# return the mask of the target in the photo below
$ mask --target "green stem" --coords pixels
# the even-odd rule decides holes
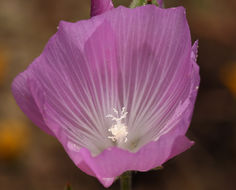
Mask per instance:
[[[120,176],[120,190],[131,190],[132,178],[132,172],[130,171],[128,171],[124,173]]]

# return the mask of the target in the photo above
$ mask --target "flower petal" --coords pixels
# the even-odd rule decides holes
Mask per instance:
[[[29,71],[26,71],[22,73],[15,78],[12,84],[12,92],[15,99],[17,103],[24,113],[39,127],[47,133],[51,135],[53,135],[51,131],[46,125],[43,119],[39,109],[37,106],[30,90],[28,82],[30,81],[30,75],[31,75]]]
[[[113,146],[111,140],[107,138],[109,136],[108,131],[108,127],[105,121],[107,113],[106,109],[112,110],[111,102],[118,102],[113,83],[118,82],[115,76],[117,71],[116,66],[115,40],[111,29],[107,22],[103,22],[96,30],[87,41],[84,47],[78,46],[68,33],[68,24],[63,23],[59,28],[58,33],[51,38],[42,55],[31,66],[35,81],[31,86],[31,90],[39,107],[43,108],[42,113],[45,121],[58,139],[63,134],[79,147],[87,147],[93,154],[97,154],[108,147]],[[103,44],[99,47],[93,46],[91,40],[95,40],[97,44]],[[68,141],[62,142],[65,148],[67,147]],[[45,102],[40,101],[44,95]],[[96,52],[92,51],[95,47]],[[99,43],[102,39],[103,43]],[[82,23],[77,23],[76,26]],[[39,91],[37,88],[41,88]]]
[[[105,12],[114,8],[112,1],[113,0],[91,0],[91,17],[101,14]]]
[[[127,9],[120,7],[113,11],[104,14],[115,32],[117,40],[117,62],[121,71],[118,79],[120,82],[116,85],[119,90],[119,99],[121,106],[126,107],[128,113],[127,124],[129,131],[127,148],[134,146],[133,151],[137,151],[142,146],[151,140],[156,139],[161,136],[164,131],[172,129],[167,124],[169,120],[173,117],[178,106],[184,102],[188,96],[191,86],[191,80],[189,80],[191,72],[191,60],[190,56],[191,52],[191,42],[189,28],[187,22],[184,8],[161,9],[153,5],[148,5],[132,9]]]
[[[53,135],[53,133],[48,127],[45,123],[41,114],[39,108],[36,104],[31,92],[29,82],[34,78],[34,74],[32,74],[31,67],[34,64],[38,64],[39,63],[41,58],[39,57],[33,62],[31,66],[28,67],[26,71],[18,75],[14,80],[12,84],[12,92],[15,99],[17,103],[22,110],[33,122],[33,123],[39,127],[47,133],[51,135]],[[96,28],[100,23],[98,20],[95,24],[94,22],[78,21],[79,25],[74,24],[65,22],[61,22],[58,29],[64,33],[68,33],[67,37],[73,39],[69,42],[76,44],[76,45],[79,49],[83,49],[83,45],[88,38],[94,31]],[[74,26],[79,26],[79,31],[77,27]],[[76,38],[73,37],[76,35]],[[40,100],[36,100],[39,101],[40,103]],[[52,39],[54,38],[53,36]]]
[[[149,143],[140,149],[138,152],[134,153],[115,147],[106,150],[96,157],[92,157],[90,152],[86,149],[82,148],[79,153],[88,166],[93,170],[95,175],[105,187],[108,187],[112,184],[110,183],[107,184],[105,179],[114,179],[118,176],[122,174],[123,172],[131,170],[136,171],[147,171],[151,169],[161,165],[169,159],[178,154],[186,150],[192,146],[193,142],[189,141],[185,136],[179,135],[177,126],[175,129],[162,136],[158,141],[154,141]]]

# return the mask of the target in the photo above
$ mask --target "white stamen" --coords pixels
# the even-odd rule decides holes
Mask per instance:
[[[122,121],[122,119],[125,119],[128,112],[125,111],[125,107],[123,107],[119,117],[119,112],[114,108],[113,107],[114,114],[115,112],[117,116],[111,115],[113,114],[109,114],[105,117],[110,118],[111,118],[111,120],[115,122],[108,130],[108,131],[112,133],[112,136],[108,136],[108,138],[115,142],[119,143],[123,142],[127,142],[127,136],[128,134],[127,127]]]

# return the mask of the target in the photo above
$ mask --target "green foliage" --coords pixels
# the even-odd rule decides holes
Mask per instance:
[[[130,8],[134,8],[139,6],[143,6],[147,4],[148,4],[148,0],[133,0],[131,4],[130,3]],[[152,0],[152,4],[154,4],[158,6],[157,1],[158,0]]]

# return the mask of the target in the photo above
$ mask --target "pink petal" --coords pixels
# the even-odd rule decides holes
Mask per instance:
[[[47,133],[51,135],[53,135],[53,134],[49,128],[46,125],[43,119],[40,111],[38,107],[35,102],[34,98],[33,98],[29,87],[30,75],[30,71],[28,70],[18,75],[14,80],[12,84],[12,92],[15,99],[17,103],[22,110],[30,119],[30,120]]]
[[[118,61],[122,76],[122,81],[118,85],[120,96],[120,103],[126,107],[129,114],[129,118],[128,123],[131,142],[138,138],[142,140],[138,142],[137,149],[152,139],[155,139],[165,131],[171,129],[167,124],[168,120],[173,116],[178,105],[182,103],[188,96],[190,89],[191,83],[189,79],[191,70],[191,42],[189,30],[185,15],[185,11],[183,8],[161,9],[154,6],[147,6],[134,9],[128,11],[122,8],[112,14],[108,14],[117,37],[118,57]],[[146,137],[141,139],[142,135]]]
[[[105,179],[114,179],[125,171],[133,170],[136,171],[147,171],[153,168],[161,165],[169,159],[186,150],[192,146],[193,142],[189,141],[185,136],[180,135],[177,126],[175,129],[162,136],[158,141],[148,143],[148,144],[141,148],[138,152],[134,153],[114,147],[106,150],[100,154],[96,157],[91,156],[91,153],[85,148],[81,149],[79,153],[85,162],[84,164],[90,167],[90,169],[94,171],[94,176],[98,178],[105,187],[108,187],[112,184],[110,183],[107,184]]]
[[[91,17],[104,13],[109,10],[113,9],[114,7],[112,1],[113,0],[91,0]]]
[[[87,55],[87,51],[94,52],[89,48],[91,39],[87,40],[84,48],[85,54],[83,55],[73,40],[67,37],[67,28],[64,23],[59,26],[58,34],[52,37],[47,46],[44,52],[31,67],[34,73],[35,82],[31,86],[33,95],[39,107],[43,107],[43,111],[44,120],[54,133],[56,137],[60,139],[63,132],[70,137],[72,142],[75,141],[78,146],[87,147],[95,154],[108,147],[112,146],[112,142],[107,137],[109,136],[106,124],[104,121],[106,114],[103,108],[109,103],[108,99],[110,94],[109,89],[112,89],[111,85],[116,81],[115,76],[116,70],[113,69],[112,64],[115,64],[115,44],[110,43],[114,39],[112,32],[108,32],[110,27],[104,21],[97,29],[99,37],[103,36],[108,41],[101,44],[107,49],[101,48],[101,53],[98,49],[96,57]],[[110,82],[106,83],[106,88],[107,92],[104,92],[103,86],[104,82],[105,70],[109,74]],[[104,60],[99,58],[100,53],[104,55]],[[103,64],[99,65],[99,63],[109,63],[112,65],[107,66]],[[46,103],[40,100],[45,95]],[[34,90],[35,85],[42,90]],[[66,147],[68,142],[64,142]],[[57,66],[53,66],[56,62]],[[112,98],[117,95],[115,93]],[[38,95],[41,92],[45,93]],[[104,35],[106,31],[108,34]]]

